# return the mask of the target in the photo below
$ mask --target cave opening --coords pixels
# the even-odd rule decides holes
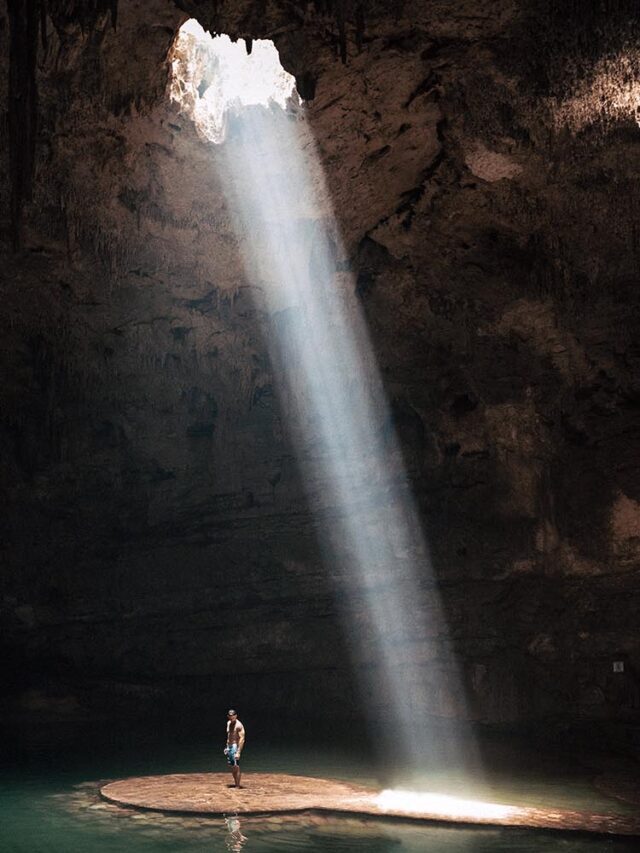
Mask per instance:
[[[266,39],[249,39],[233,41],[225,33],[213,36],[206,32],[196,19],[189,19],[180,28],[173,45],[170,56],[171,69],[170,96],[193,121],[204,138],[220,144],[225,139],[228,115],[250,106],[277,107],[285,109],[289,103],[299,104],[294,77],[286,72],[280,63],[278,52],[273,42]]]

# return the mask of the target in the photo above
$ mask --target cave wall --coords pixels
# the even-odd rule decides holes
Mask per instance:
[[[637,613],[640,540],[638,325],[636,190],[640,133],[636,119],[637,28],[627,3],[477,2],[292,4],[244,2],[50,2],[0,5],[0,71],[6,121],[2,126],[2,461],[3,513],[2,635],[10,707],[75,712],[224,705],[232,689],[238,705],[329,715],[342,708],[358,709],[331,570],[320,556],[312,487],[301,481],[266,341],[272,320],[243,268],[232,217],[220,185],[221,154],[168,97],[169,54],[178,27],[191,13],[212,30],[246,38],[272,37],[308,102],[307,108],[344,245],[337,267],[350,266],[368,324],[414,492],[422,514],[454,644],[462,662],[469,709],[449,696],[435,696],[428,712],[506,724],[538,719],[633,720],[639,704]],[[32,72],[9,48],[18,37],[38,56]],[[613,660],[625,661],[624,674],[612,673]],[[424,670],[447,666],[431,659]]]

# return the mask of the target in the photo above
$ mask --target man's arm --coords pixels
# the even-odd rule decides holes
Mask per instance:
[[[239,738],[237,754],[239,758],[244,745],[245,739],[245,729],[242,724],[238,733]]]

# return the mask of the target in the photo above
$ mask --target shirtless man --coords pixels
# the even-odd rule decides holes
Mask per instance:
[[[242,723],[238,719],[236,710],[230,709],[227,715],[227,736],[226,747],[224,751],[227,757],[227,762],[231,769],[236,787],[240,788],[241,770],[239,764],[241,754],[245,740],[245,729]]]

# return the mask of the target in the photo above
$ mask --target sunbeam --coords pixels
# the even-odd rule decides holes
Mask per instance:
[[[334,577],[364,709],[386,760],[398,768],[397,779],[416,787],[426,784],[425,775],[443,764],[468,772],[476,757],[464,723],[466,708],[453,648],[448,636],[430,557],[393,428],[393,421],[350,270],[303,107],[284,110],[275,98],[265,97],[261,105],[246,106],[236,95],[227,95],[228,71],[221,76],[218,90],[215,69],[229,58],[227,43],[209,75],[202,99],[214,103],[216,131],[209,138],[219,142],[223,126],[227,135],[218,155],[225,166],[220,172],[234,214],[247,276],[262,291],[268,323],[270,355],[281,385],[280,393],[299,462],[320,527],[324,557]],[[191,110],[206,133],[205,104]],[[209,39],[206,55],[216,56],[215,43]],[[200,84],[192,74],[190,92]]]

